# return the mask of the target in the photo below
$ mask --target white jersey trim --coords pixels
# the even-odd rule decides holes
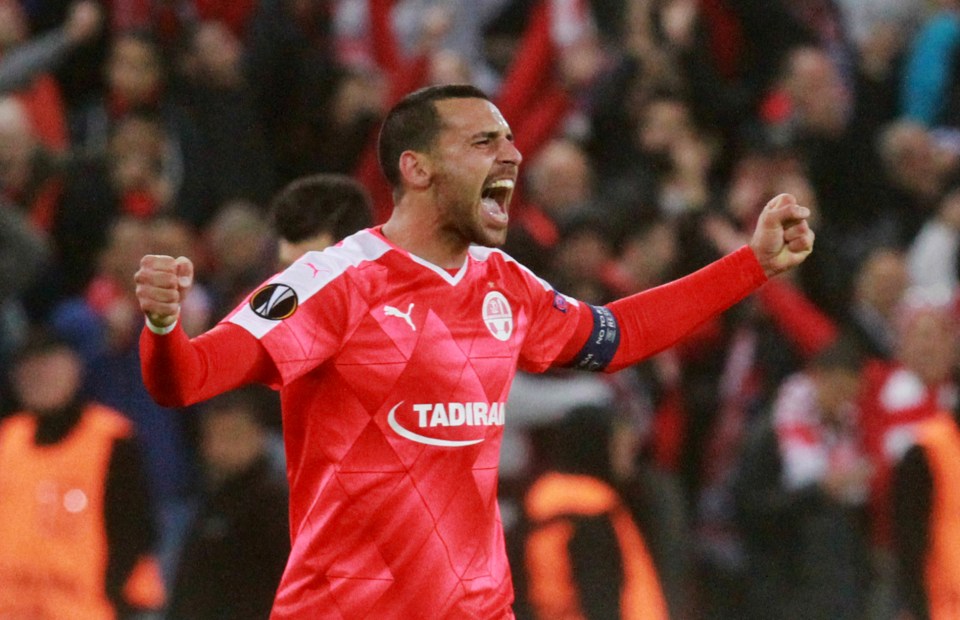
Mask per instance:
[[[456,274],[452,275],[446,270],[424,259],[409,252],[405,254],[414,262],[429,269],[437,274],[450,285],[456,285],[463,279],[467,271],[468,260],[464,260],[463,264]]]
[[[580,302],[576,299],[558,291],[548,282],[540,277],[527,267],[506,253],[499,249],[482,246],[470,246],[469,253],[472,257],[479,262],[484,262],[493,254],[499,255],[504,261],[512,263],[516,265],[534,279],[547,291],[555,292],[560,295],[569,303],[579,308]]]
[[[368,230],[364,230],[347,237],[340,243],[320,252],[312,251],[305,254],[286,269],[269,279],[264,285],[280,283],[291,287],[296,294],[300,306],[331,282],[343,275],[349,268],[377,260],[393,248]],[[283,321],[264,318],[255,313],[249,303],[245,304],[226,320],[244,328],[259,340],[279,325]]]

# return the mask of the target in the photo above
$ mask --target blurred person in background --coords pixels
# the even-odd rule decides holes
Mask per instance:
[[[274,178],[276,185],[283,185],[302,175],[322,170],[342,172],[347,171],[313,167],[312,147],[318,145],[309,138],[314,131],[324,132],[330,120],[326,112],[334,108],[331,95],[336,90],[339,67],[331,38],[331,7],[325,2],[313,2],[281,0],[259,0],[254,7],[245,32],[243,64],[246,80],[253,92],[261,126],[268,144],[269,158],[275,168]],[[350,134],[351,139],[340,142],[344,159],[352,161],[347,154],[362,148],[353,140],[359,135],[365,136],[375,124],[374,120],[366,125],[362,134]],[[360,101],[369,107],[370,103],[364,96]]]
[[[31,39],[29,35],[29,23],[20,0],[4,0],[0,5],[0,89],[2,95],[14,94],[25,107],[33,129],[41,142],[48,148],[58,151],[66,150],[69,140],[66,111],[59,84],[51,72],[58,68],[79,48],[91,42],[100,32],[103,26],[103,10],[95,0],[80,0],[72,4],[62,25]]]
[[[581,211],[569,214],[559,222],[559,237],[550,257],[550,263],[543,273],[557,288],[565,293],[590,303],[601,304],[614,298],[603,282],[603,274],[613,255],[613,250],[609,223],[600,215],[588,208]]]
[[[843,12],[849,35],[854,41],[859,42],[869,38],[874,33],[878,26],[893,26],[909,35],[915,33],[920,23],[925,7],[925,0],[836,0],[836,4]]]
[[[132,422],[141,442],[148,488],[155,512],[154,519],[159,529],[158,556],[166,583],[170,583],[174,560],[185,530],[190,502],[196,491],[197,468],[193,451],[196,428],[190,417],[175,409],[160,407],[146,395],[139,371],[139,354],[136,346],[139,327],[139,313],[129,288],[117,284],[127,279],[145,246],[159,251],[192,252],[198,245],[191,226],[172,218],[143,219],[122,215],[109,229],[105,248],[99,254],[93,276],[81,294],[66,298],[51,311],[49,321],[53,328],[71,343],[82,356],[89,370],[85,382],[86,392],[101,402],[114,408]],[[210,300],[202,285],[196,298],[184,305],[184,325],[195,334],[209,326]]]
[[[904,68],[907,48],[923,13],[923,0],[837,0],[847,15],[847,28],[856,52],[855,90],[861,103],[856,107],[853,122],[867,128],[867,133],[875,133],[877,129],[901,116],[899,93],[904,76]]]
[[[605,412],[616,406],[616,390],[607,377],[561,369],[541,374],[518,372],[511,386],[507,400],[510,411],[510,423],[504,426],[498,463],[497,501],[504,529],[506,547],[515,583],[515,613],[522,618],[528,611],[527,572],[524,568],[524,550],[529,524],[524,514],[524,498],[535,476],[542,471],[543,463],[538,462],[534,438],[538,429],[549,428],[571,417],[575,411],[596,410]]]
[[[12,395],[8,382],[8,368],[14,351],[21,346],[26,333],[29,320],[23,301],[24,294],[34,283],[51,258],[51,250],[48,240],[29,224],[25,218],[12,207],[0,201],[0,416],[11,404]]]
[[[891,360],[896,356],[898,319],[906,294],[912,283],[904,254],[896,249],[879,245],[870,251],[855,273],[852,292],[842,321],[845,331],[858,340],[861,347],[872,358],[880,360]]]
[[[39,230],[47,232],[51,231],[59,211],[65,177],[70,167],[69,156],[65,153],[55,151],[41,142],[29,118],[28,110],[20,100],[14,97],[0,97],[0,194],[9,207],[16,208],[28,217],[32,226]]]
[[[164,599],[163,583],[154,556],[156,538],[151,501],[134,428],[122,414],[83,396],[83,362],[71,347],[48,332],[36,332],[18,352],[11,374],[19,408],[0,423],[0,617],[43,619],[75,617],[90,620],[128,618],[135,612],[160,609]]]
[[[897,604],[891,487],[892,472],[912,444],[916,427],[941,411],[953,411],[958,405],[957,363],[960,337],[953,308],[938,300],[929,300],[907,296],[899,309],[895,329],[895,354],[891,360],[874,360],[866,367],[864,391],[861,406],[867,448],[874,470],[871,480],[870,497],[871,522],[877,605],[891,613]]]
[[[275,241],[267,218],[259,206],[245,201],[231,201],[218,208],[217,213],[201,232],[202,246],[208,266],[208,274],[202,281],[211,296],[212,316],[221,317],[241,300],[272,271],[276,263],[274,256],[276,252]]]
[[[557,619],[598,620],[602,618],[664,620],[670,617],[657,570],[638,525],[615,488],[611,460],[611,410],[581,406],[572,409],[560,420],[534,429],[533,435],[538,472],[525,496],[524,505],[527,521],[524,550],[528,601],[533,617],[539,620]]]
[[[895,467],[892,486],[893,534],[897,573],[899,619],[907,620],[937,620],[957,617],[960,586],[960,546],[956,543],[960,530],[960,455],[960,430],[957,425],[956,410],[940,412],[915,427],[913,433],[913,445]]]
[[[206,162],[202,155],[197,127],[185,110],[176,101],[169,85],[168,71],[162,49],[153,35],[143,31],[129,31],[115,34],[111,40],[109,55],[104,68],[106,77],[105,91],[74,107],[70,120],[71,145],[81,156],[97,158],[116,150],[120,124],[132,114],[142,119],[149,118],[159,128],[151,130],[161,136],[160,147],[169,187],[164,201],[175,205],[177,213],[195,225],[200,225],[213,207],[206,184],[210,180]]]
[[[273,227],[279,237],[278,248],[278,265],[282,268],[287,267],[307,251],[321,251],[356,232],[373,225],[371,202],[366,189],[351,177],[334,174],[317,174],[295,180],[282,189],[273,199],[270,206]]]
[[[639,213],[628,219],[616,222],[618,230],[612,233],[614,256],[604,269],[602,278],[615,295],[629,294],[647,289],[669,280],[673,272],[680,252],[677,227],[676,223],[668,217],[639,208]]]
[[[942,199],[933,216],[925,220],[919,232],[906,253],[907,268],[912,288],[931,300],[938,298],[953,302],[957,301],[960,272],[960,184],[953,183]]]
[[[903,116],[926,127],[948,126],[956,129],[960,120],[960,82],[957,78],[958,64],[960,57],[960,3],[955,0],[935,0],[927,3],[931,9],[924,17],[923,23],[910,41],[899,95]]]
[[[596,132],[589,146],[598,179],[598,187],[603,188],[603,197],[610,200],[614,206],[642,205],[674,217],[703,207],[712,199],[711,172],[716,154],[705,131],[696,124],[689,101],[683,96],[667,89],[657,89],[647,93],[632,93],[629,88],[642,88],[640,84],[623,87],[627,118],[622,117],[623,112],[601,109],[594,120]]]
[[[549,268],[552,254],[559,241],[561,223],[576,216],[578,212],[589,209],[593,202],[595,182],[592,164],[582,146],[573,140],[558,138],[549,142],[531,160],[524,173],[517,204],[512,218],[506,246],[508,252],[533,270],[541,272]]]
[[[832,230],[841,241],[833,243],[842,272],[850,274],[871,248],[878,244],[898,244],[901,234],[897,213],[901,206],[889,200],[883,189],[883,170],[875,139],[879,127],[867,122],[861,110],[876,106],[875,102],[865,102],[856,90],[849,72],[827,48],[803,46],[790,50],[778,75],[778,80],[768,92],[760,116],[762,129],[776,142],[791,146],[804,170],[816,196],[824,230]]]
[[[204,404],[200,422],[200,449],[204,482],[198,512],[193,518],[178,561],[167,614],[168,620],[262,620],[268,617],[289,552],[286,481],[274,463],[270,449],[268,421],[280,418],[273,393],[257,386],[249,386],[220,396]]]
[[[864,428],[867,434],[868,446],[877,470],[873,484],[881,530],[879,543],[886,544],[889,524],[889,475],[892,468],[910,446],[913,426],[940,411],[952,410],[960,404],[957,371],[960,337],[956,317],[951,307],[941,303],[907,298],[898,310],[895,356],[890,360],[873,360],[866,369],[865,390],[862,403]]]
[[[960,152],[955,148],[939,140],[930,130],[919,123],[905,119],[899,119],[884,126],[879,132],[877,138],[877,148],[881,165],[884,198],[888,201],[884,208],[894,235],[891,239],[899,248],[906,248],[913,240],[925,220],[933,216],[949,184],[960,172]]]
[[[156,113],[146,110],[127,113],[112,126],[107,151],[79,157],[65,184],[59,210],[54,221],[53,234],[60,252],[59,263],[63,271],[64,288],[68,294],[75,294],[89,283],[98,255],[104,247],[111,225],[123,215],[146,220],[158,216],[172,216],[194,225],[200,214],[193,209],[200,203],[187,195],[196,188],[189,187],[191,173],[183,169],[184,162],[174,154],[176,140]]]
[[[178,52],[177,74],[180,78],[176,94],[197,128],[199,156],[204,162],[208,205],[221,205],[229,200],[240,199],[262,204],[267,201],[273,188],[273,164],[252,89],[244,71],[243,58],[245,51],[242,41],[225,24],[215,21],[203,21],[187,29],[183,36],[185,40]],[[202,227],[214,214],[209,210],[191,219],[195,225]]]
[[[758,619],[861,620],[866,617],[870,572],[870,550],[866,508],[870,470],[858,417],[857,402],[861,384],[863,359],[855,345],[840,340],[814,357],[800,373],[791,376],[781,385],[768,418],[752,430],[740,462],[736,486],[737,508],[747,555],[747,571],[745,617]]]

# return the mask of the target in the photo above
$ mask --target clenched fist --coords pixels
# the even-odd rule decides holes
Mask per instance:
[[[153,325],[160,328],[168,327],[176,321],[184,299],[193,282],[194,272],[193,263],[186,257],[175,258],[161,255],[145,255],[140,262],[140,267],[134,277],[136,288],[136,294],[141,310]]]
[[[759,216],[756,228],[749,244],[768,277],[790,269],[802,263],[812,250],[815,236],[807,221],[811,211],[807,208],[797,204],[796,198],[789,194],[781,194],[768,202]]]

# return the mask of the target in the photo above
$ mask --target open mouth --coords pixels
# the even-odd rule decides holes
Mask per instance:
[[[515,184],[514,180],[510,179],[500,179],[486,184],[481,193],[481,202],[483,206],[485,214],[496,224],[505,225],[508,219],[507,209]]]

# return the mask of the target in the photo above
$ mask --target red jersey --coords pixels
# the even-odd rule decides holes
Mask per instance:
[[[143,378],[152,397],[165,406],[184,406],[254,381],[281,387],[291,500],[292,552],[276,598],[272,619],[511,618],[512,587],[496,500],[497,463],[503,425],[510,417],[505,401],[516,368],[537,372],[555,364],[613,372],[663,350],[760,286],[767,279],[753,252],[747,246],[684,278],[596,308],[564,296],[497,249],[471,248],[461,269],[449,273],[395,246],[376,229],[360,232],[322,253],[309,253],[263,286],[214,329],[191,340],[177,324],[164,330],[144,329],[140,341]]]
[[[503,425],[509,413],[505,403],[516,368],[541,371],[554,361],[575,330],[582,304],[563,296],[499,250],[473,247],[461,269],[453,274],[412,256],[371,229],[350,237],[334,249],[309,253],[263,286],[225,320],[241,326],[260,340],[282,376],[283,423],[290,485],[292,552],[279,589],[272,618],[458,618],[510,618],[513,596],[497,503],[497,465]]]

